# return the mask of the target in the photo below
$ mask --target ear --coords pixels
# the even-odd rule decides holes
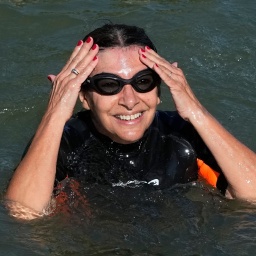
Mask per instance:
[[[89,110],[90,110],[90,106],[88,100],[88,94],[87,96],[85,92],[80,91],[79,94],[79,98],[81,102],[84,109]]]
[[[157,104],[158,106],[161,102],[160,97],[158,97],[157,100]]]

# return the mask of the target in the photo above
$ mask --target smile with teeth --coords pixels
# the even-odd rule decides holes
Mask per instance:
[[[137,113],[133,115],[120,115],[116,116],[118,119],[123,120],[128,120],[126,121],[134,120],[138,118],[142,115],[141,111],[140,113]]]

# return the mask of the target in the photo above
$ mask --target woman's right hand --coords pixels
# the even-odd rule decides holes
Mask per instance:
[[[64,124],[71,116],[78,97],[81,85],[98,63],[97,54],[99,50],[98,45],[93,44],[93,40],[90,36],[86,42],[79,41],[70,58],[62,70],[56,77],[50,76],[53,80],[53,87],[46,112],[41,121],[26,154],[16,169],[5,194],[5,198],[13,203],[9,208],[12,213],[17,213],[16,209],[21,209],[26,216],[23,217],[33,218],[38,216],[30,213],[35,211],[41,214],[47,210],[51,200],[56,171],[56,163]],[[79,73],[77,75],[71,72],[75,68]]]
[[[46,115],[57,114],[59,118],[66,122],[71,116],[77,100],[81,85],[93,70],[98,62],[97,54],[99,50],[98,44],[93,44],[93,38],[89,37],[84,43],[81,39],[75,48],[68,61],[61,71],[57,76],[49,75],[48,78],[53,82],[53,86],[48,105]],[[75,69],[80,73],[77,75],[71,71]]]

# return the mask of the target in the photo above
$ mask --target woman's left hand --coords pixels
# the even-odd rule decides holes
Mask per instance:
[[[224,174],[228,182],[228,193],[233,197],[248,200],[255,202],[256,200],[256,154],[244,145],[233,136],[212,116],[206,110],[197,99],[191,89],[181,69],[177,67],[177,63],[172,64],[160,56],[154,51],[147,47],[139,49],[140,60],[147,66],[155,70],[169,88],[177,109],[177,110],[182,118],[189,121],[197,131],[213,155]]]
[[[154,51],[148,47],[139,49],[140,59],[143,63],[156,71],[164,82],[169,88],[177,110],[181,117],[189,122],[193,118],[196,113],[200,112],[205,109],[203,107],[195,96],[190,87],[182,71],[178,66],[176,62],[172,64],[160,56]]]

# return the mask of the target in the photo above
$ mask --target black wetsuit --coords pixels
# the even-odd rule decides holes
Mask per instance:
[[[223,193],[225,191],[227,184],[223,175],[213,156],[195,130],[192,125],[185,121],[175,112],[157,111],[153,122],[142,138],[138,141],[134,143],[125,145],[116,143],[107,137],[99,133],[92,122],[90,115],[90,111],[84,111],[78,113],[67,122],[64,129],[59,152],[57,166],[56,181],[60,181],[67,177],[74,177],[82,181],[104,184],[117,185],[150,184],[160,189],[172,186],[177,183],[185,183],[197,180],[198,176],[198,168],[196,160],[198,157],[216,171],[221,173],[218,179],[217,186]]]

